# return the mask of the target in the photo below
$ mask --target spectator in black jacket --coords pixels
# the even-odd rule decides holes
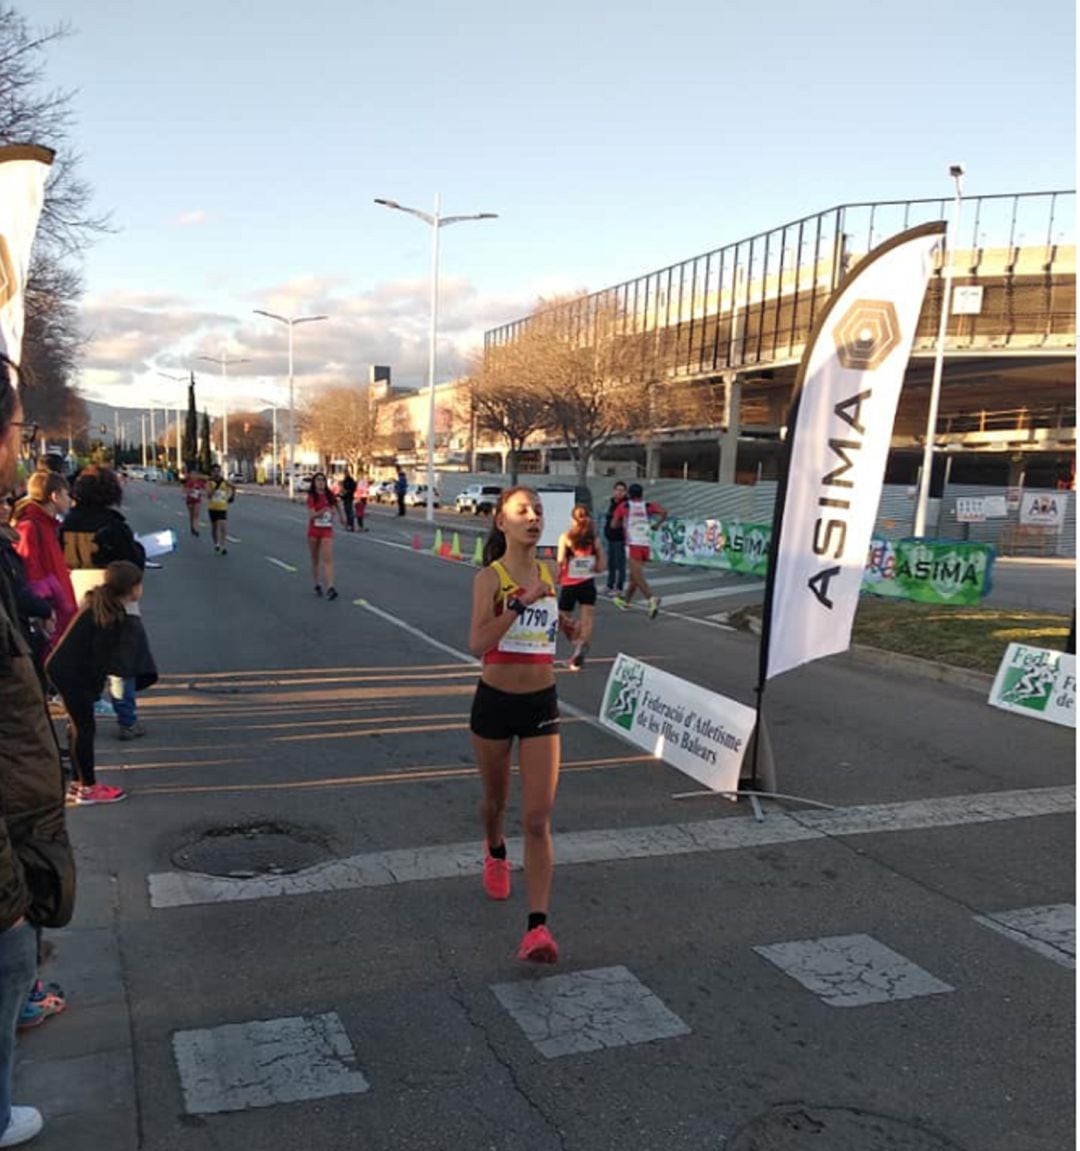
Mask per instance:
[[[0,565],[0,1141],[12,1147],[33,1138],[42,1127],[42,1117],[36,1108],[11,1105],[16,1020],[36,977],[37,926],[64,926],[70,919],[74,904],[75,866],[65,827],[62,776],[59,751],[47,712],[44,694],[27,644],[17,622],[18,609],[8,570]],[[6,362],[0,361],[0,491],[9,491],[14,485],[22,412]]]
[[[118,510],[123,498],[122,486],[115,472],[107,467],[89,466],[80,473],[72,492],[75,505],[65,518],[60,535],[65,560],[71,570],[76,597],[79,601],[90,588],[104,582],[104,572],[110,563],[123,560],[134,564],[142,571],[145,567],[145,550],[135,537],[125,518]],[[121,739],[133,739],[146,734],[137,717],[136,690],[134,678],[111,675],[108,686],[119,727],[118,734]],[[92,570],[92,578],[78,577],[74,572]]]
[[[625,530],[621,523],[613,524],[614,514],[619,505],[627,499],[627,485],[619,480],[613,486],[611,499],[602,525],[608,553],[608,571],[606,585],[607,595],[621,595],[626,577],[626,557]]]

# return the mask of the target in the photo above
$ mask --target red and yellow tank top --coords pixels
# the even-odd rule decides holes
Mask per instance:
[[[538,561],[539,575],[547,590],[544,596],[526,607],[525,612],[518,617],[496,646],[484,653],[482,663],[554,663],[559,618],[556,587],[545,564]],[[495,602],[495,613],[498,617],[506,611],[506,599],[524,592],[500,561],[494,561],[490,566],[498,575],[500,583]]]

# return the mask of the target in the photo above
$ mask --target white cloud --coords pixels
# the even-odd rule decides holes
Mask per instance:
[[[181,213],[174,221],[176,225],[183,227],[197,226],[206,222],[209,218],[207,212],[201,209],[197,209]]]

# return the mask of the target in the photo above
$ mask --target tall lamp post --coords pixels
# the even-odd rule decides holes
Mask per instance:
[[[176,433],[175,437],[176,447],[176,472],[178,477],[182,469],[182,460],[181,417],[182,405],[179,401],[176,405]],[[175,383],[184,384],[188,383],[188,376],[179,376],[159,371],[156,373],[161,377]]]
[[[934,452],[946,337],[952,296],[953,254],[958,242],[965,168],[960,164],[950,166],[949,173],[955,184],[954,208],[952,226],[947,229],[942,257],[944,282],[940,318],[936,346],[921,475],[912,534],[919,538],[925,535],[929,495],[932,477]]]
[[[437,347],[439,250],[439,234],[442,227],[461,222],[498,218],[496,213],[488,212],[464,215],[442,216],[440,212],[440,199],[436,193],[433,214],[405,206],[395,201],[376,197],[374,202],[388,208],[404,212],[420,219],[432,228],[431,314],[430,319],[429,352],[427,459],[427,485],[426,518],[429,523],[434,521],[434,445],[435,421],[435,390]]]
[[[289,475],[288,482],[290,499],[294,496],[295,471],[295,405],[294,382],[294,353],[293,330],[296,325],[328,320],[328,316],[323,314],[297,317],[288,317],[260,309],[253,309],[255,313],[282,323],[288,328],[288,370],[289,392],[289,421],[288,430],[289,448],[288,459]]]
[[[279,465],[278,452],[278,422],[277,418],[279,405],[277,401],[263,398],[259,402],[269,405],[272,410],[272,484],[275,488],[278,484]]]
[[[222,461],[223,471],[228,475],[228,406],[227,369],[230,364],[239,364],[251,362],[248,358],[223,356],[219,357],[201,356],[197,357],[203,361],[219,364],[221,368],[223,385],[222,421],[223,425],[222,440]]]

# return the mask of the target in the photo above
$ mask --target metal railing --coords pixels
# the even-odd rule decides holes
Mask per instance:
[[[595,342],[598,332],[612,332],[638,355],[641,373],[648,378],[698,378],[726,371],[789,362],[800,357],[817,315],[851,265],[886,238],[916,224],[947,217],[951,198],[844,204],[497,327],[485,333],[485,354],[516,341],[530,325],[553,321],[583,343]],[[989,290],[983,315],[953,317],[950,322],[951,343],[970,347],[1075,346],[1075,194],[1074,190],[971,197],[964,201],[964,215],[954,257],[954,283],[977,282]],[[942,286],[936,280],[928,291],[917,347],[936,331]]]

